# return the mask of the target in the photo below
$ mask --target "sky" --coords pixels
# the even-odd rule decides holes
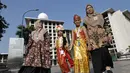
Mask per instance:
[[[24,13],[25,12],[32,9],[38,9],[40,10],[36,12],[36,11],[26,13],[25,17],[33,17],[37,18],[38,14],[42,12],[46,13],[48,15],[49,19],[55,20],[59,20],[64,21],[64,28],[68,29],[72,29],[76,27],[74,26],[73,22],[73,18],[74,14],[78,14],[79,15],[83,18],[85,17],[85,8],[87,4],[92,4],[97,12],[101,13],[109,8],[113,8],[115,10],[119,10],[123,11],[127,9],[130,11],[130,5],[129,7],[130,0],[1,0],[3,4],[5,4],[7,5],[7,9],[2,9],[1,15],[4,16],[4,17],[9,24],[10,24],[8,29],[6,29],[6,34],[5,32],[4,36],[0,42],[0,53],[8,53],[9,43],[9,39],[11,38],[15,38],[16,36],[15,34],[17,30],[17,26],[21,24],[22,22],[22,16]],[[26,25],[25,21],[24,20],[24,25]]]

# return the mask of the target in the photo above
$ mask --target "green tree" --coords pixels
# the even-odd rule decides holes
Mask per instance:
[[[29,35],[34,29],[34,27],[32,26],[26,26],[26,27],[22,25],[20,25],[17,27],[18,29],[16,33],[16,35],[20,38],[22,38],[23,36],[24,40],[24,45],[26,45],[28,43]]]
[[[4,33],[5,33],[7,28],[8,28],[9,25],[5,19],[1,14],[1,13],[0,14],[0,40],[1,42],[1,38],[2,38]],[[1,3],[1,2],[0,0],[0,11],[1,12],[3,11],[1,10],[7,8],[7,6]]]
[[[129,47],[125,50],[128,50],[129,54],[130,52],[130,46],[127,46]]]

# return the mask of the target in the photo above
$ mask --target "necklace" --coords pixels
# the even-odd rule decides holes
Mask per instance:
[[[36,33],[36,38],[38,41],[39,37],[39,34],[41,30],[40,28],[38,31],[36,31],[35,35]]]
[[[77,29],[76,34],[79,39],[80,34],[79,36],[80,28],[81,27],[77,27],[76,29],[76,31]]]

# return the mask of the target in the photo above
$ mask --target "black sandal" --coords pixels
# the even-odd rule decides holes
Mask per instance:
[[[114,73],[110,70],[105,71],[108,73]]]

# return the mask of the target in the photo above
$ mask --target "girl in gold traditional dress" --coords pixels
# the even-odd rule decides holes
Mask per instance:
[[[81,20],[80,16],[76,15],[74,15],[74,23],[76,26],[77,27],[73,30],[72,31],[72,40],[70,48],[71,49],[73,45],[74,51],[74,73],[89,73],[89,58],[88,54],[87,41],[87,36],[88,38],[85,27],[81,26],[80,27]]]

